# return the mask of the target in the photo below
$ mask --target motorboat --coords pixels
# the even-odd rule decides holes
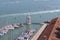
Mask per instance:
[[[33,35],[35,31],[36,30],[27,30],[29,31],[25,31],[21,33],[21,35],[15,40],[29,40]]]

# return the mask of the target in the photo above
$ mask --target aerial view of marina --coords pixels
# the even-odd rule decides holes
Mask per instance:
[[[0,0],[0,40],[60,40],[60,0]]]

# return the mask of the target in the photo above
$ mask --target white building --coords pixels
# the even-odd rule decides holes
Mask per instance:
[[[26,17],[26,24],[30,25],[31,23],[31,17],[32,16],[28,15]]]

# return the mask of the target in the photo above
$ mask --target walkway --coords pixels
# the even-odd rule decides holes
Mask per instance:
[[[37,40],[38,38],[46,27],[48,25],[44,23],[43,24],[43,25],[33,37],[31,40]]]

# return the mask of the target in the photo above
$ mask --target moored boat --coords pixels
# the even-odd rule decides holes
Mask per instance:
[[[33,35],[35,31],[36,30],[27,30],[29,31],[22,32],[22,34],[15,40],[29,40]]]

